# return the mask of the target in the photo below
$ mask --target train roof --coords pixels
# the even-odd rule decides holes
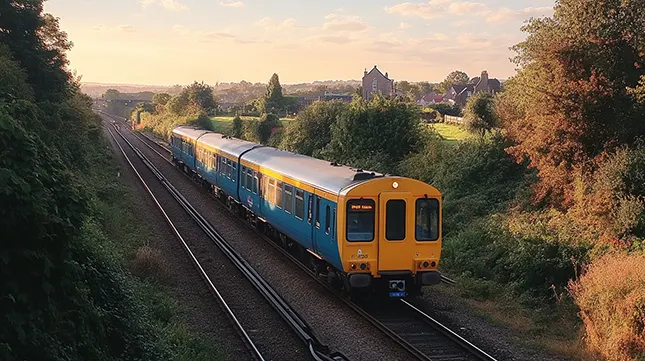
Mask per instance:
[[[338,194],[345,188],[353,184],[359,183],[382,175],[377,173],[359,170],[322,160],[269,147],[261,147],[247,153],[241,158],[260,166],[309,184],[310,185],[332,193]]]
[[[200,137],[202,135],[208,132],[207,130],[202,129],[191,126],[183,125],[184,126],[179,126],[174,128],[172,132],[179,135],[187,137],[192,139],[196,139]]]
[[[199,142],[203,144],[217,149],[225,152],[238,158],[243,152],[258,147],[262,147],[262,145],[255,143],[235,138],[226,137],[218,133],[210,132],[199,139]]]

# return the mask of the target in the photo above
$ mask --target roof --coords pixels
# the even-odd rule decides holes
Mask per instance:
[[[386,79],[391,80],[388,76],[384,75],[377,67],[376,64],[373,69],[366,73],[368,74],[365,75],[368,75],[375,71],[379,73],[380,75]]]
[[[353,184],[381,175],[376,173],[367,171],[363,172],[346,166],[338,165],[333,165],[330,162],[269,147],[262,147],[244,154],[243,159],[256,164],[260,166],[301,181],[315,187],[331,193],[338,194],[345,188]]]
[[[200,142],[206,145],[223,151],[237,158],[244,152],[251,149],[258,147],[262,147],[263,145],[235,138],[231,138],[225,137],[221,134],[213,132],[209,132],[209,133],[200,138]]]
[[[198,128],[191,126],[180,126],[173,129],[173,133],[193,139],[197,139],[198,138],[202,135],[208,132],[206,130]]]

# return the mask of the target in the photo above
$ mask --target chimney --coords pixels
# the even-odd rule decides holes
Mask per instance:
[[[386,72],[385,75],[386,78],[388,78],[388,72]]]
[[[488,92],[489,90],[488,84],[489,82],[488,74],[486,70],[483,70],[481,74],[480,81],[480,86],[478,90],[482,90]]]

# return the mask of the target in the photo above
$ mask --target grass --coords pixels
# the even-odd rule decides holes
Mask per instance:
[[[214,127],[214,131],[221,133],[226,133],[232,126],[232,122],[234,118],[233,116],[214,116],[216,117],[211,117],[211,121]],[[293,120],[293,118],[282,118],[281,121],[283,126],[286,126],[289,122]],[[241,119],[246,120],[256,120],[260,117],[241,116]]]
[[[444,141],[451,144],[468,138],[472,135],[465,130],[465,129],[458,125],[446,123],[433,123],[428,125],[440,134]]]
[[[120,168],[116,163],[115,155],[107,151],[95,160],[89,186],[98,189],[94,204],[96,212],[99,216],[99,224],[105,236],[102,246],[123,269],[127,270],[127,282],[144,307],[146,317],[149,321],[153,331],[158,337],[157,342],[170,360],[202,361],[211,360],[224,360],[224,356],[218,348],[217,341],[209,340],[192,329],[181,316],[182,310],[178,300],[172,296],[165,270],[165,261],[160,253],[154,246],[154,234],[147,224],[141,222],[136,200],[132,190],[124,181],[121,174],[130,170]]]
[[[597,359],[586,349],[581,337],[581,332],[575,312],[570,309],[574,306],[566,302],[549,307],[549,309],[533,310],[522,307],[512,295],[503,291],[494,295],[490,295],[485,299],[478,299],[472,298],[472,290],[468,289],[468,285],[458,284],[454,285],[439,285],[440,291],[450,295],[457,299],[463,300],[473,313],[485,319],[490,323],[507,329],[514,337],[514,341],[522,346],[538,350],[543,350],[551,354],[563,356],[573,360],[591,361]]]

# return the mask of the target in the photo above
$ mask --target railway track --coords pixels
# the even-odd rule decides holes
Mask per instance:
[[[337,352],[330,352],[328,348],[318,341],[304,319],[298,315],[262,277],[226,241],[192,206],[163,176],[141,151],[123,136],[116,125],[114,125],[114,132],[108,128],[109,133],[116,143],[127,162],[150,195],[193,262],[206,282],[210,290],[215,294],[218,301],[223,307],[232,321],[235,327],[242,336],[244,342],[252,352],[252,356],[257,360],[266,360],[242,325],[230,306],[223,297],[186,241],[168,215],[166,211],[127,155],[115,133],[133,150],[138,157],[162,184],[172,196],[217,246],[231,261],[285,321],[305,344],[313,359],[319,361],[349,361],[345,356]],[[285,359],[289,359],[289,355],[284,355]]]
[[[349,300],[318,277],[312,271],[286,250],[258,231],[247,222],[236,216],[237,220],[253,230],[258,236],[266,241],[277,250],[292,261],[329,291],[337,295],[342,301],[372,324],[399,344],[418,360],[433,361],[465,361],[476,360],[497,361],[494,357],[477,347],[406,300],[394,300],[390,302],[375,304],[358,304]],[[132,132],[138,139],[161,158],[174,165],[168,157],[170,149],[144,134],[137,132]],[[455,284],[454,280],[442,276],[442,282],[449,284]],[[223,209],[233,213],[219,202],[215,202]],[[150,144],[161,149],[168,154],[164,155]]]

